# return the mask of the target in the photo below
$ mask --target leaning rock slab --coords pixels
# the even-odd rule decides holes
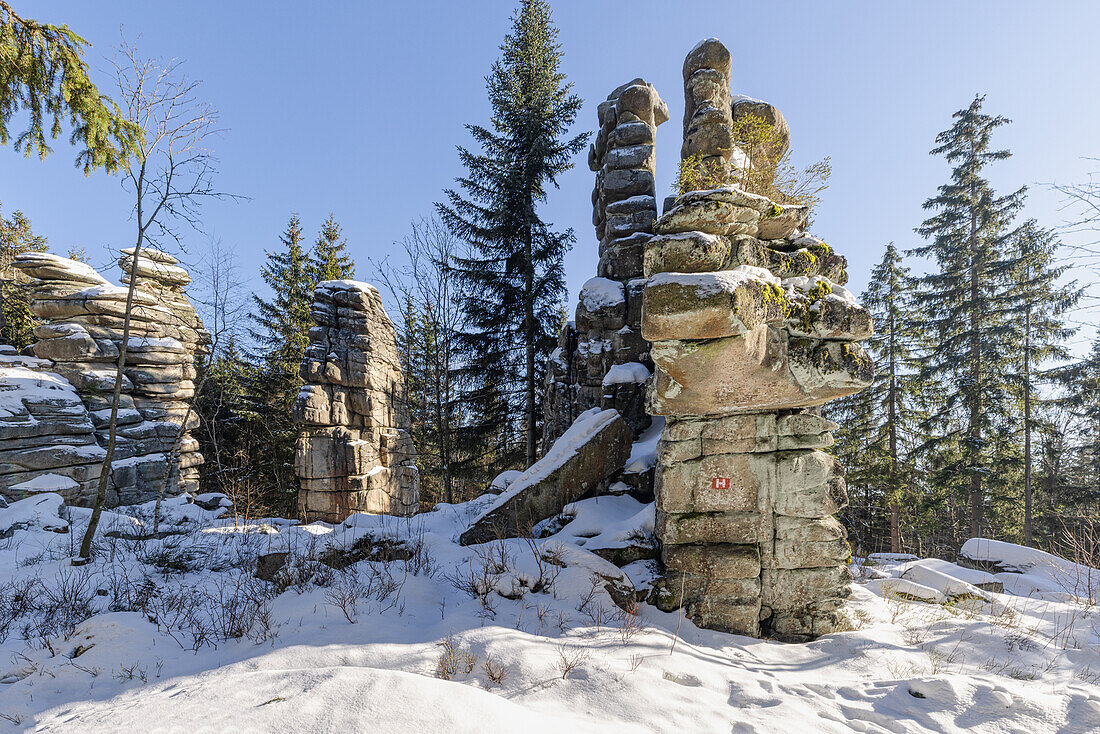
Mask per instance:
[[[529,532],[535,524],[560,513],[566,505],[597,489],[604,480],[625,464],[629,456],[633,433],[616,409],[592,409],[581,414],[545,455],[513,481],[509,486],[459,539],[464,546]]]

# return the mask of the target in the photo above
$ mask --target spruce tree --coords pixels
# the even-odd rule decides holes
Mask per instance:
[[[255,326],[249,330],[256,345],[254,355],[259,364],[249,388],[257,403],[256,411],[260,416],[263,429],[268,432],[271,455],[256,464],[265,472],[265,483],[281,509],[291,509],[297,493],[293,485],[293,459],[296,430],[291,421],[291,407],[302,383],[299,370],[308,342],[308,332],[313,323],[310,314],[315,280],[303,242],[303,234],[299,218],[294,213],[280,239],[282,249],[266,253],[267,260],[261,269],[261,276],[273,295],[271,301],[254,294],[254,310],[251,316]]]
[[[1079,300],[1082,291],[1074,284],[1060,285],[1059,280],[1068,266],[1054,264],[1060,245],[1057,236],[1051,231],[1040,228],[1035,220],[1029,220],[1020,227],[1012,244],[1012,282],[1009,297],[1012,303],[1011,318],[1008,322],[1018,361],[1016,367],[1015,386],[1023,405],[1022,431],[1023,435],[1024,543],[1033,545],[1032,438],[1038,424],[1034,416],[1036,403],[1042,400],[1036,384],[1042,376],[1038,371],[1042,363],[1051,360],[1067,360],[1071,356],[1063,343],[1076,331],[1066,325],[1066,314]]]
[[[1057,376],[1065,387],[1066,396],[1061,402],[1073,415],[1077,423],[1077,441],[1073,471],[1073,501],[1079,504],[1090,503],[1095,506],[1100,504],[1100,332],[1098,332],[1089,352],[1084,358],[1061,369]]]
[[[342,233],[342,229],[331,212],[322,226],[313,246],[310,262],[311,274],[315,283],[324,281],[354,279],[355,266],[347,252],[347,242]]]
[[[922,359],[922,378],[936,381],[940,400],[929,424],[941,431],[924,443],[926,449],[939,442],[961,439],[959,455],[937,468],[966,479],[969,500],[969,536],[978,538],[984,530],[985,479],[994,465],[992,436],[1007,423],[1008,393],[1003,376],[1011,370],[1013,346],[1007,338],[1008,305],[1003,294],[1011,263],[1005,257],[1016,234],[1011,225],[1024,200],[1025,188],[999,197],[984,176],[987,165],[1010,157],[1010,151],[990,148],[992,132],[1010,120],[982,113],[983,96],[977,96],[968,108],[955,112],[953,127],[939,134],[932,155],[942,155],[953,166],[951,180],[938,188],[938,194],[924,202],[924,209],[934,212],[916,231],[931,241],[914,252],[935,259],[938,269],[919,279],[916,300],[924,322],[934,336],[934,348]]]
[[[491,129],[474,124],[466,127],[482,151],[478,154],[459,146],[459,158],[469,173],[456,180],[464,193],[446,190],[447,202],[436,207],[450,231],[468,244],[471,252],[454,263],[467,288],[463,301],[464,327],[457,339],[467,358],[462,370],[472,388],[464,398],[473,418],[463,429],[463,443],[487,454],[487,469],[506,466],[523,457],[529,466],[536,458],[544,364],[556,341],[557,310],[565,294],[562,259],[574,240],[572,229],[557,233],[539,216],[538,207],[587,141],[587,134],[566,137],[582,104],[561,71],[562,52],[546,0],[523,0],[512,18],[512,27],[486,80],[492,110]],[[525,434],[525,450],[517,445],[520,432]]]
[[[824,409],[827,416],[840,425],[834,435],[835,441],[833,452],[844,468],[847,479],[849,503],[843,512],[844,524],[855,547],[855,552],[864,555],[882,550],[880,539],[884,534],[879,527],[881,516],[882,488],[876,481],[881,473],[877,458],[868,448],[876,427],[872,403],[865,390],[828,404]]]
[[[35,154],[44,159],[52,150],[47,139],[55,139],[62,133],[62,123],[67,120],[72,127],[70,142],[84,147],[75,162],[87,174],[94,168],[102,168],[112,173],[125,168],[144,136],[141,126],[127,119],[118,106],[99,91],[89,78],[84,52],[89,43],[66,26],[44,23],[17,15],[6,1],[0,1],[0,144],[7,144],[12,136],[7,126],[17,113],[26,112],[27,128],[15,136],[14,147],[28,156]]]
[[[855,485],[861,483],[876,490],[874,499],[868,499],[872,506],[881,498],[889,512],[889,550],[894,553],[901,552],[901,518],[905,490],[912,486],[910,455],[911,442],[919,416],[918,401],[920,389],[919,375],[915,369],[919,334],[912,318],[913,281],[897,247],[891,242],[887,246],[882,259],[872,271],[868,287],[861,296],[861,302],[871,312],[876,331],[866,344],[875,364],[875,380],[871,387],[846,399],[850,414],[841,434],[844,438],[842,458]]]
[[[21,349],[35,342],[33,330],[38,320],[30,310],[29,278],[12,267],[17,255],[27,252],[45,252],[48,248],[46,238],[33,232],[30,221],[22,212],[17,210],[9,217],[0,216],[0,342]]]

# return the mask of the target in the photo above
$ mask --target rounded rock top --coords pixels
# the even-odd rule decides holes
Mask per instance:
[[[366,282],[347,279],[335,280],[322,281],[317,284],[315,291],[320,290],[335,291],[333,290],[358,291],[368,293],[379,293],[378,289],[373,285]]]
[[[141,257],[158,263],[174,265],[179,263],[178,259],[167,253],[157,249],[143,246],[141,249]],[[132,258],[134,250],[134,248],[122,248],[121,253]]]
[[[715,38],[708,38],[699,42],[686,56],[683,67],[683,77],[686,81],[691,75],[700,69],[709,68],[717,70],[728,79],[732,69],[732,58],[730,52],[722,42]]]

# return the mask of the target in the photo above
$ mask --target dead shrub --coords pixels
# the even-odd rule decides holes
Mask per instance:
[[[477,661],[477,654],[457,641],[453,634],[448,634],[439,644],[441,651],[437,663],[437,675],[444,680],[450,680],[460,672],[464,674],[469,674],[475,666]]]

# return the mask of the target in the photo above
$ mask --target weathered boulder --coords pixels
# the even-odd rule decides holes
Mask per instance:
[[[741,265],[737,269],[698,273],[658,273],[649,279],[644,290],[642,336],[649,341],[676,339],[704,340],[744,334],[764,324],[782,322],[786,317],[789,305],[777,279],[766,271]]]
[[[581,414],[544,456],[513,481],[471,525],[459,538],[463,545],[487,542],[496,539],[530,533],[536,523],[557,515],[568,504],[600,488],[602,483],[624,466],[629,456],[633,434],[617,410],[594,408]]]

